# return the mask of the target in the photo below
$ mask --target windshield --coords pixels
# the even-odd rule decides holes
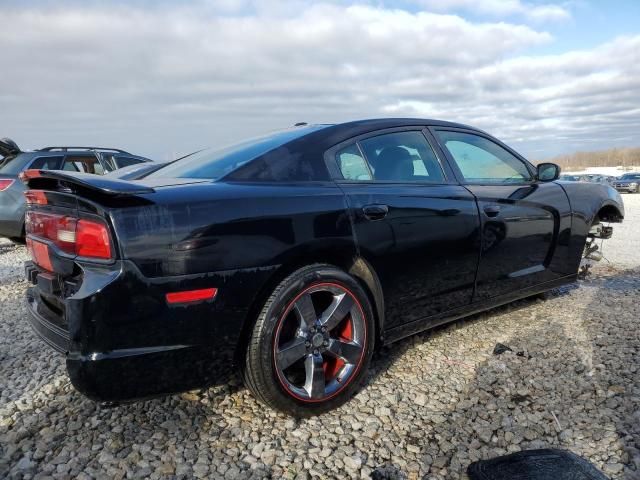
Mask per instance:
[[[325,125],[312,125],[314,126],[297,127],[274,132],[219,149],[209,148],[175,161],[145,177],[149,179],[154,178],[194,178],[215,180],[221,178],[250,161],[292,140],[325,127]]]
[[[631,173],[633,174],[624,174],[621,178],[621,180],[636,180],[640,179],[640,174],[636,173]]]

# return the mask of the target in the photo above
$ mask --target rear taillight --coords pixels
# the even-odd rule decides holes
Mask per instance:
[[[84,257],[106,259],[110,259],[112,255],[109,234],[106,225],[97,221],[82,219],[77,222],[75,238],[76,244],[76,255]]]
[[[32,237],[48,240],[65,253],[81,257],[100,259],[112,259],[112,250],[110,238],[107,226],[99,220],[87,219],[80,219],[70,216],[34,211],[27,211],[25,217],[25,228],[26,234]],[[34,240],[33,244],[40,243]]]
[[[10,179],[0,179],[0,191],[3,191],[8,189],[15,181],[16,180]]]

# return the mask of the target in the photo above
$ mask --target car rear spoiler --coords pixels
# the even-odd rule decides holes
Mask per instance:
[[[31,189],[59,190],[64,189],[78,190],[88,193],[94,193],[101,196],[116,197],[136,196],[138,195],[154,193],[155,189],[128,181],[120,180],[92,174],[54,170],[37,170],[32,169],[23,171],[20,175],[21,180]]]

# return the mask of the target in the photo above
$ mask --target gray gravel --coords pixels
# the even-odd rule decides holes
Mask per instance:
[[[102,408],[73,391],[65,375],[63,360],[35,338],[26,323],[22,299],[25,283],[20,279],[24,249],[2,245],[0,253],[0,478],[267,478],[368,478],[376,469],[381,478],[462,479],[469,462],[520,450],[550,446],[568,449],[588,459],[615,479],[640,479],[640,267],[624,263],[599,264],[587,280],[555,291],[546,298],[521,301],[398,343],[376,355],[367,385],[351,402],[334,412],[299,422],[263,408],[232,375],[228,385],[110,409]],[[497,341],[514,349],[496,357],[491,353]],[[624,225],[625,232],[640,232],[640,222]],[[631,205],[626,196],[628,210],[640,211],[640,202]]]
[[[28,255],[24,246],[17,245],[4,238],[0,237],[0,284],[9,283],[22,278],[24,275],[24,270],[23,265],[24,261],[28,259]]]

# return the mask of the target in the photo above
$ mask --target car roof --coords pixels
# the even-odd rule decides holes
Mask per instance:
[[[412,118],[379,118],[375,119],[366,119],[326,125],[329,129],[342,131],[349,134],[359,132],[365,133],[381,129],[409,126],[434,126],[470,129],[471,130],[482,131],[478,129],[464,124],[434,119]]]
[[[296,147],[301,150],[325,150],[335,145],[354,137],[379,130],[401,127],[426,126],[461,128],[472,130],[481,133],[486,133],[479,129],[464,124],[432,119],[408,118],[378,118],[352,121],[334,124],[311,124],[301,123],[296,125],[302,128],[311,126],[322,127],[311,131],[285,143],[290,148],[296,151]]]

